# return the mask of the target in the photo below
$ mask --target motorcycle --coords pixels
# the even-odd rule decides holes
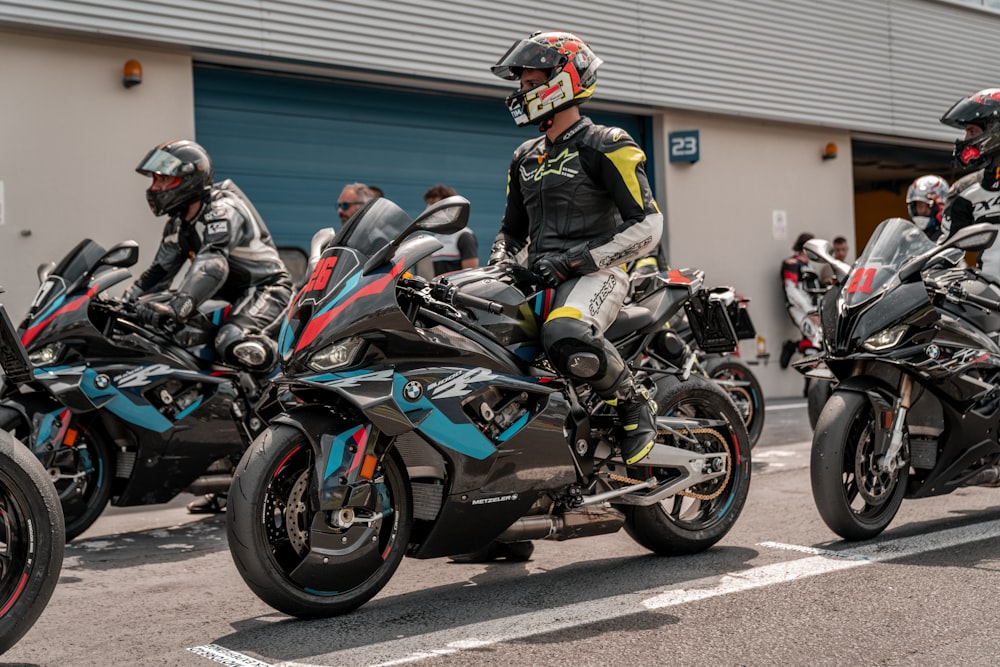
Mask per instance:
[[[253,408],[264,380],[249,373],[216,363],[212,340],[231,307],[227,302],[209,302],[181,328],[170,331],[153,330],[137,320],[134,306],[103,294],[131,276],[127,269],[138,260],[138,246],[129,240],[106,250],[90,239],[78,243],[57,266],[40,268],[41,285],[18,332],[34,368],[25,382],[0,391],[0,429],[9,430],[30,448],[45,466],[61,500],[67,541],[91,527],[107,505],[126,506],[165,503],[184,491],[196,494],[228,491],[232,470],[248,444],[265,425]]]
[[[957,231],[946,243],[937,246],[909,221],[895,217],[882,222],[854,265],[822,303],[824,353],[794,363],[799,372],[837,381],[815,428],[811,458],[811,490],[821,517],[834,532],[848,540],[868,539],[881,533],[894,518],[904,498],[921,498],[945,494],[967,485],[1000,486],[1000,447],[996,426],[1000,417],[1000,350],[996,333],[1000,326],[1000,290],[974,270],[963,267],[964,252],[990,247],[998,233],[995,226],[981,223]],[[816,246],[811,252],[829,255],[828,250]]]
[[[0,430],[0,655],[11,648],[33,625],[46,606],[55,588],[62,565],[65,539],[62,513],[58,498],[45,470],[27,448],[5,431]],[[0,381],[7,383],[22,381],[31,373],[29,364],[4,307],[0,304]]]
[[[551,307],[554,289],[536,289],[534,273],[512,264],[461,271],[430,283],[410,271],[441,244],[423,232],[454,233],[467,225],[470,203],[457,195],[435,203],[414,220],[387,198],[373,200],[341,228],[288,312],[279,341],[283,372],[272,384],[272,392],[291,392],[300,402],[275,418],[245,453],[232,482],[226,521],[229,547],[240,575],[259,598],[279,611],[301,618],[330,617],[358,608],[385,586],[404,557],[431,558],[476,552],[490,544],[542,539],[562,540],[617,532],[622,528],[641,545],[661,555],[697,553],[712,546],[730,530],[743,508],[750,480],[750,443],[739,414],[721,388],[700,377],[684,383],[666,373],[645,377],[669,416],[657,417],[657,445],[638,466],[625,467],[614,448],[616,413],[587,387],[575,385],[557,375],[545,359],[539,340],[540,326]],[[702,271],[673,271],[660,277],[662,288],[622,312],[607,334],[628,361],[638,359],[652,335],[681,307],[689,308],[706,337],[732,334],[726,313],[704,299]]]
[[[765,417],[765,404],[762,386],[750,367],[739,355],[739,346],[713,348],[712,352],[700,348],[685,314],[681,312],[674,316],[669,323],[669,331],[662,336],[675,336],[679,340],[668,343],[658,341],[659,347],[673,349],[671,362],[683,368],[689,362],[691,372],[708,378],[717,383],[729,396],[741,414],[750,438],[751,448],[756,445],[763,430]],[[733,326],[736,340],[756,339],[756,332],[747,309],[749,299],[736,296],[732,288],[722,287],[709,290],[709,298],[720,302],[726,308]],[[656,358],[658,353],[647,349],[647,353]]]

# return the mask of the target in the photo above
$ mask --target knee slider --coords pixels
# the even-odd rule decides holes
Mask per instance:
[[[256,334],[250,334],[239,327],[231,325],[224,325],[220,330],[215,340],[215,347],[218,354],[225,363],[254,370],[267,370],[273,366],[277,358],[277,345],[271,338]]]
[[[591,326],[579,320],[571,318],[556,318],[545,323],[542,330],[542,343],[550,359],[559,371],[573,379],[585,381],[602,374],[606,368],[607,362],[603,341],[595,337]]]

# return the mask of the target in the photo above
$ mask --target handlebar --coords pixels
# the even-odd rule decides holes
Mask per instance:
[[[950,301],[956,303],[964,301],[984,309],[996,312],[1000,312],[1000,300],[996,300],[970,293],[959,285],[953,285],[947,290],[946,298]]]
[[[459,290],[457,286],[450,285],[446,283],[433,283],[431,287],[431,293],[434,298],[447,303],[484,311],[493,314],[501,314],[503,311],[503,306],[499,303],[464,293]]]

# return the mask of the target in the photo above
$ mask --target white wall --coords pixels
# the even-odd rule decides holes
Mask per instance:
[[[37,286],[36,267],[45,261],[56,261],[83,237],[90,237],[108,247],[121,240],[134,239],[141,244],[139,272],[152,258],[164,221],[153,217],[143,197],[148,180],[133,171],[148,149],[170,138],[194,138],[194,117],[191,56],[124,45],[100,45],[87,42],[0,32],[0,178],[4,190],[3,223],[0,227],[0,283],[8,292],[1,297],[16,324],[23,317]],[[142,62],[145,82],[128,90],[122,86],[122,67],[129,58]]]
[[[705,270],[708,285],[732,285],[751,299],[750,312],[758,333],[766,339],[771,362],[754,368],[768,397],[800,397],[804,378],[792,369],[781,370],[778,363],[782,341],[798,336],[785,311],[779,276],[780,261],[792,253],[791,246],[798,234],[807,231],[827,240],[839,235],[853,239],[853,186],[849,135],[843,131],[793,127],[749,120],[671,113],[662,120],[658,151],[665,163],[657,166],[660,180],[665,182],[666,201],[658,202],[667,214],[671,261],[673,267],[696,267]],[[701,148],[697,164],[666,163],[666,139],[669,131],[699,129]],[[773,211],[785,211],[788,232],[777,239],[772,228]],[[840,150],[837,159],[822,161],[821,152],[828,142],[835,142]],[[754,359],[755,347],[752,341],[741,342],[741,353],[747,361]]]

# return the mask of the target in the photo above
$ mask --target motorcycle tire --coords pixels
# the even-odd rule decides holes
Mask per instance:
[[[77,430],[77,440],[73,447],[64,447],[57,452],[44,454],[41,461],[43,468],[49,471],[57,470],[63,477],[49,476],[50,484],[53,484],[60,501],[65,522],[65,540],[70,541],[90,528],[103,512],[109,502],[111,493],[113,464],[112,451],[106,440],[97,432],[80,423],[76,423],[71,426]],[[0,429],[7,430],[25,442],[29,439],[30,427],[20,413],[9,408],[0,408]]]
[[[5,431],[0,431],[0,655],[11,648],[33,625],[47,604],[57,583],[63,560],[65,539],[63,521],[59,500],[45,470],[29,449]]]
[[[830,529],[846,540],[864,540],[877,536],[887,527],[897,513],[906,492],[907,472],[904,468],[887,474],[872,467],[875,440],[874,425],[875,414],[867,397],[856,392],[834,391],[821,413],[814,433],[810,469],[812,493],[819,514]]]
[[[807,410],[811,428],[815,430],[820,415],[833,390],[833,383],[828,380],[810,378],[807,393]]]
[[[698,443],[697,447],[715,447],[730,454],[730,470],[727,476],[700,484],[651,506],[622,506],[626,516],[625,529],[636,542],[659,555],[671,556],[698,553],[712,546],[727,534],[739,516],[747,498],[751,473],[750,442],[742,417],[726,392],[705,377],[693,376],[684,381],[668,376],[656,381],[656,399],[659,415],[672,415],[726,421],[732,436],[726,440],[715,438]],[[628,468],[630,478],[647,479],[651,470],[640,466]],[[683,446],[683,442],[675,442],[675,446]]]
[[[751,449],[757,444],[764,427],[765,413],[764,393],[759,381],[745,362],[734,356],[712,356],[707,358],[703,364],[703,368],[710,379],[717,381],[733,401],[742,416],[748,432]]]
[[[341,532],[336,549],[313,553],[314,519],[328,531],[332,530],[326,517],[318,517],[312,502],[317,482],[314,451],[303,434],[292,427],[279,425],[262,432],[243,456],[230,487],[226,517],[229,548],[237,568],[249,588],[264,602],[283,613],[303,619],[324,618],[347,613],[367,602],[385,586],[404,556],[412,527],[412,498],[404,465],[392,449],[381,461],[376,472],[378,499],[375,512],[387,512],[386,516],[367,525],[358,523]]]

